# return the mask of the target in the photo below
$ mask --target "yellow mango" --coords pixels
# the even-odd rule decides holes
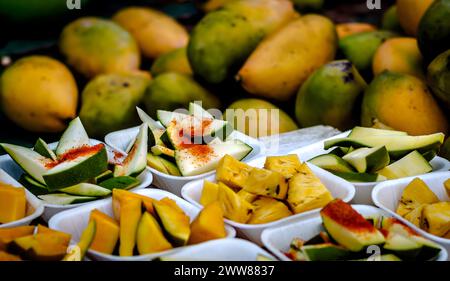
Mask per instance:
[[[69,244],[71,240],[71,234],[70,234],[52,229],[51,229],[40,224],[38,224],[37,229],[37,234],[45,234],[52,235],[54,236],[56,240],[61,241],[61,243],[67,247]]]
[[[425,206],[423,211],[423,215],[422,219],[421,226],[424,230],[434,235],[444,237],[450,230],[450,202],[440,202]]]
[[[17,238],[30,235],[33,234],[35,227],[33,226],[18,226],[20,227],[8,228],[0,228],[0,251],[5,250],[6,250],[8,243]]]
[[[219,182],[219,191],[218,200],[220,204],[223,211],[224,217],[233,221],[240,223],[246,223],[250,218],[253,211],[253,206],[248,202],[244,199],[237,195],[232,189],[221,182]]]
[[[144,213],[139,223],[137,234],[137,247],[139,254],[143,255],[168,250],[173,248],[169,241],[165,238],[162,230],[156,219],[149,213]]]
[[[191,233],[188,244],[195,244],[215,239],[226,238],[226,233],[222,210],[219,202],[216,201],[203,208],[191,225]]]
[[[120,239],[119,256],[133,256],[134,248],[136,244],[136,235],[138,226],[141,216],[141,208],[142,202],[139,198],[131,197],[125,197],[120,199],[120,218],[119,222],[120,226]]]
[[[355,34],[364,32],[375,31],[377,30],[376,26],[372,25],[372,24],[356,22],[350,22],[346,23],[336,24],[336,29],[339,39],[345,38],[347,36]]]
[[[444,187],[448,196],[450,197],[450,179],[447,179],[444,183]]]
[[[18,256],[10,254],[4,251],[0,251],[0,262],[3,261],[22,261],[22,259]]]
[[[288,188],[288,180],[280,173],[264,169],[253,168],[250,172],[243,186],[243,189],[251,193],[283,200],[286,196]]]
[[[434,0],[397,0],[396,5],[397,3],[397,11],[398,17],[400,24],[404,30],[407,34],[413,36],[417,35],[418,28],[420,21],[422,17],[425,13]]]
[[[122,189],[113,189],[112,201],[113,211],[114,217],[116,221],[120,221],[120,200],[123,198],[130,197],[140,199],[142,202],[143,207],[145,208],[148,213],[154,214],[153,205],[154,199],[153,199],[149,197],[145,196]]]
[[[225,184],[233,188],[242,188],[250,172],[254,168],[246,164],[237,160],[229,155],[225,155],[219,162],[216,171],[216,177],[217,181],[223,182]]]
[[[11,222],[16,221],[25,217],[26,213],[26,208],[27,202],[26,200],[25,189],[4,184],[0,184],[0,223],[7,223]]]
[[[200,200],[200,205],[205,206],[213,202],[218,200],[218,194],[219,188],[218,184],[210,182],[205,180],[203,186],[202,194]]]
[[[290,179],[293,176],[298,173],[301,167],[301,163],[298,155],[294,154],[283,156],[268,156],[265,161],[264,168],[282,174],[286,179]]]
[[[98,210],[94,208],[90,215],[90,221],[92,220],[96,222],[96,230],[94,239],[90,247],[93,250],[107,254],[112,254],[119,238],[120,231],[119,224],[112,218]]]
[[[276,221],[281,219],[292,215],[292,213],[286,205],[282,202],[271,198],[262,197],[252,203],[256,207],[248,223],[251,224],[262,224],[271,222]]]
[[[437,197],[426,184],[424,181],[419,178],[416,178],[410,182],[404,189],[398,206],[396,212],[400,216],[404,217],[416,209],[425,205],[439,202],[439,199]]]

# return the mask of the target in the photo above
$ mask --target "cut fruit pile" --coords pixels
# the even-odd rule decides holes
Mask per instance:
[[[324,230],[317,235],[308,240],[303,240],[296,237],[291,243],[290,250],[286,255],[293,260],[300,261],[325,261],[348,260],[373,261],[396,261],[405,260],[424,261],[435,260],[442,250],[439,245],[421,236],[395,218],[381,216],[377,217],[365,218],[349,205],[341,200],[337,199],[331,202],[320,211]],[[380,251],[378,255],[373,255],[373,251],[367,251],[370,246],[377,246]]]
[[[219,202],[226,218],[239,223],[256,224],[262,224],[279,220],[292,215],[323,207],[334,198],[331,194],[305,163],[301,163],[297,155],[273,156],[266,158],[264,169],[252,167],[226,154],[221,160],[216,171],[216,179],[218,183],[204,182],[200,203],[205,206],[213,202]]]
[[[142,110],[137,108],[138,113],[143,123],[148,125],[149,131],[147,163],[149,167],[166,174],[174,176],[193,176],[202,174],[214,170],[220,160],[225,154],[229,154],[240,160],[244,158],[252,151],[252,147],[238,140],[230,140],[228,137],[232,130],[227,121],[216,119],[199,105],[191,103],[189,107],[189,114],[159,110],[157,112],[159,122],[155,121]]]
[[[121,164],[115,164],[113,168],[109,170],[107,151],[104,144],[91,145],[90,140],[79,118],[76,118],[71,122],[59,141],[55,151],[51,150],[47,144],[42,139],[38,139],[33,149],[10,144],[0,144],[10,156],[22,169],[24,173],[19,180],[27,189],[48,204],[65,205],[87,202],[110,195],[113,188],[128,189],[139,185],[140,181],[136,177],[146,168],[147,136],[146,126],[141,126],[141,130],[128,155]]]
[[[355,127],[347,137],[329,140],[324,143],[324,148],[329,149],[335,147],[331,152],[313,158],[307,161],[349,181],[354,182],[374,182],[418,175],[431,172],[433,168],[429,162],[435,157],[444,140],[444,134],[438,133],[430,135],[416,136],[409,136],[405,132],[361,127]]]
[[[450,239],[450,202],[441,202],[437,196],[433,192],[422,179],[416,178],[408,184],[403,191],[399,204],[396,211],[398,214],[418,227],[434,235],[445,238]],[[444,187],[449,197],[450,197],[450,178],[444,183]]]
[[[26,194],[24,188],[20,187],[16,187],[0,182],[0,225],[3,224],[19,220],[23,218],[27,215],[27,203]]]
[[[204,208],[191,224],[188,215],[179,207],[175,201],[166,197],[160,200],[153,199],[142,195],[118,189],[113,189],[113,207],[114,219],[94,208],[90,215],[90,223],[95,222],[96,228],[90,249],[105,254],[123,256],[143,255],[165,251],[174,248],[226,237],[226,232],[222,212],[218,204],[211,204]]]

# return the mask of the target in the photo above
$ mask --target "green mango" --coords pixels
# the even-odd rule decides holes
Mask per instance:
[[[314,11],[322,9],[325,3],[325,0],[291,0],[296,8],[301,11]]]
[[[393,5],[385,12],[382,18],[382,22],[381,27],[383,30],[387,30],[401,33],[403,30],[400,24],[397,14],[397,6]]]
[[[428,67],[427,76],[429,84],[434,94],[438,98],[444,103],[446,107],[450,109],[450,50],[448,50],[441,54],[434,59]]]
[[[182,108],[187,108],[190,102],[197,101],[202,101],[202,105],[205,109],[216,108],[220,108],[220,101],[213,95],[206,90],[194,80],[190,77],[185,75],[173,72],[162,74],[156,77],[148,88],[144,97],[144,101],[147,113],[152,117],[156,118],[156,110],[161,109],[171,111]]]
[[[428,9],[420,21],[418,32],[418,44],[425,61],[430,62],[437,56],[450,48],[450,0],[436,0]]]
[[[87,131],[90,136],[100,138],[110,132],[127,128],[139,124],[139,119],[136,112],[136,108],[141,102],[144,96],[145,91],[150,82],[150,77],[136,74],[105,74],[98,76],[89,82],[82,93],[82,103],[79,115]]]
[[[188,75],[192,75],[192,70],[189,64],[187,57],[187,53],[186,48],[180,48],[175,50],[174,50],[158,57],[154,62],[151,68],[151,72],[153,76],[156,76],[168,72],[175,72]]]
[[[347,60],[342,60],[329,63],[323,66],[313,73],[302,86],[298,93],[296,103],[296,117],[299,124],[304,127],[307,127],[321,124],[333,126],[341,130],[346,130],[355,126],[358,118],[357,102],[367,85],[366,83],[352,63]]]

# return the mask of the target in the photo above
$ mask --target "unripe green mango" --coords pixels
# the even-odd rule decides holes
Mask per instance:
[[[155,60],[151,68],[151,72],[153,76],[156,76],[168,72],[175,72],[188,75],[192,75],[192,70],[189,64],[187,57],[187,53],[186,48],[180,48],[162,55]]]
[[[384,14],[382,19],[382,23],[381,27],[383,30],[387,30],[395,32],[402,32],[402,28],[399,21],[397,13],[397,7],[396,5],[392,5]]]
[[[433,93],[450,109],[450,49],[445,52],[441,54],[433,60],[429,66],[427,75],[428,81]]]
[[[357,104],[358,98],[362,93],[367,85],[357,70],[350,61],[346,60],[332,62],[323,66],[311,75],[298,92],[296,104],[296,118],[300,125],[304,127],[312,126],[321,124],[333,126],[341,130],[345,130],[353,127],[356,123],[358,112],[357,108],[359,107]]]

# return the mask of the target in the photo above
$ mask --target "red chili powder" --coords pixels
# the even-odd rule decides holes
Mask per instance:
[[[104,148],[104,144],[98,144],[93,146],[89,146],[85,145],[81,147],[72,149],[62,155],[55,161],[45,164],[46,168],[52,168],[63,162],[70,161],[82,156],[88,155],[99,151]]]

